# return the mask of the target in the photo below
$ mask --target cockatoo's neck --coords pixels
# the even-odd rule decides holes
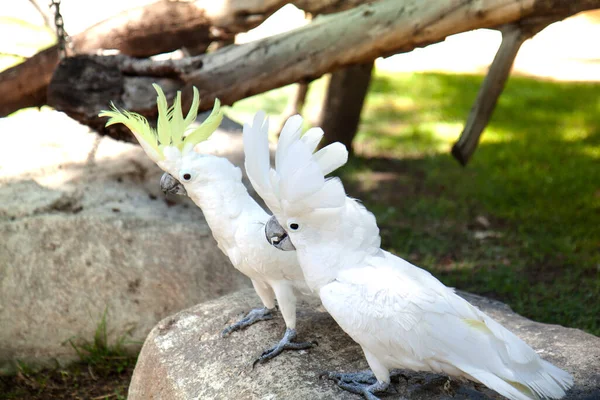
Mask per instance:
[[[353,199],[347,198],[345,206],[330,213],[320,213],[313,220],[318,220],[318,226],[315,226],[295,241],[294,234],[290,235],[295,246],[307,283],[311,289],[316,290],[336,279],[340,270],[365,265],[365,258],[382,253],[379,232],[374,215]]]
[[[225,240],[234,235],[239,225],[247,223],[243,217],[248,214],[265,213],[249,194],[242,182],[242,174],[240,169],[224,158],[213,156],[203,156],[200,162],[196,163],[194,169],[199,174],[194,181],[184,185],[188,195],[202,211],[217,241]]]

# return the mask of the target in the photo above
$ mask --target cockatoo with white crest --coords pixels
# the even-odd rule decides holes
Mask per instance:
[[[298,350],[310,348],[315,343],[307,342],[294,342],[296,335],[296,291],[308,292],[295,252],[283,252],[274,248],[265,240],[263,229],[270,216],[251,197],[242,182],[242,172],[225,158],[194,152],[195,145],[209,138],[224,118],[217,99],[211,114],[198,128],[190,126],[196,119],[199,103],[199,94],[195,87],[190,111],[184,119],[182,111],[181,94],[177,93],[173,106],[169,107],[164,93],[158,85],[153,85],[157,92],[158,120],[156,129],[151,128],[147,120],[140,115],[113,107],[111,111],[102,111],[100,117],[110,117],[106,125],[122,123],[131,130],[146,153],[165,173],[161,179],[161,188],[168,193],[187,195],[200,207],[219,247],[230,259],[234,267],[251,279],[256,292],[265,307],[251,310],[244,318],[222,331],[223,336],[262,320],[271,319],[276,299],[287,328],[283,337],[278,344],[264,352],[257,361],[263,362],[276,356],[285,350]],[[301,121],[293,118],[285,127],[290,131],[299,131]]]
[[[333,144],[314,154],[315,142],[298,131],[282,131],[276,154],[276,169],[270,169],[266,132],[261,128],[263,115],[258,114],[252,127],[244,130],[246,169],[253,186],[275,215],[265,226],[267,239],[276,247],[286,251],[295,248],[308,286],[318,293],[324,306],[346,333],[361,346],[372,372],[352,373],[327,373],[344,389],[376,400],[375,393],[387,391],[390,381],[390,369],[408,369],[446,374],[479,382],[512,400],[525,400],[543,398],[560,399],[574,382],[569,374],[544,360],[522,340],[444,285],[429,273],[380,248],[380,236],[374,215],[357,201],[346,196],[342,182],[336,178],[325,179],[326,175],[342,164],[320,156],[321,151],[341,152],[343,147],[340,143]]]

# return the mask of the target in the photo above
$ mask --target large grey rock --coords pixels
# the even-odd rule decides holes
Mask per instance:
[[[145,155],[139,146],[99,137],[60,113],[49,111],[33,111],[0,120],[0,284],[0,373],[10,371],[16,359],[31,364],[54,364],[55,360],[64,363],[76,358],[76,354],[66,341],[72,337],[91,340],[105,310],[110,343],[125,335],[133,351],[138,350],[149,331],[161,319],[187,307],[248,286],[250,282],[234,269],[217,247],[200,211],[189,200],[179,197],[167,201],[159,189],[159,179],[162,173]],[[240,134],[219,132],[211,145],[239,163],[242,159]]]
[[[244,331],[233,333],[229,338],[220,338],[219,331],[240,313],[258,305],[259,301],[252,290],[244,290],[185,310],[163,320],[154,328],[146,340],[136,366],[129,390],[129,400],[254,399],[284,400],[356,399],[360,397],[339,390],[332,382],[318,379],[323,370],[356,371],[367,368],[362,351],[335,323],[331,317],[320,308],[313,305],[300,305],[298,315],[298,329],[301,340],[318,340],[319,346],[308,351],[286,352],[264,365],[250,366],[264,348],[278,342],[285,328],[281,318],[255,324]],[[566,399],[600,399],[600,338],[590,335],[578,330],[534,322],[512,312],[506,305],[477,296],[465,295],[465,297],[529,343],[547,360],[572,373],[576,383]],[[437,375],[408,372],[393,384],[398,393],[384,398],[393,399],[405,398],[424,400],[449,399],[500,399],[500,396],[482,386],[467,382],[450,381]]]

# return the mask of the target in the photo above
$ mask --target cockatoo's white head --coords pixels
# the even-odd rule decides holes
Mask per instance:
[[[204,157],[193,150],[197,144],[208,139],[221,123],[223,116],[220,106],[220,101],[216,99],[211,114],[199,127],[190,127],[196,119],[200,102],[198,90],[193,87],[193,100],[188,113],[184,118],[182,110],[181,94],[178,90],[173,106],[169,107],[163,91],[157,84],[152,84],[157,93],[158,120],[155,129],[151,127],[146,118],[136,113],[118,109],[113,105],[111,111],[102,111],[98,116],[110,118],[105,126],[121,123],[130,129],[148,156],[166,173],[161,180],[162,191],[178,194],[186,194],[185,187],[189,189],[199,178]]]
[[[245,165],[248,176],[254,188],[275,215],[265,226],[266,237],[274,246],[282,250],[291,250],[317,242],[329,233],[334,233],[333,225],[341,216],[346,200],[346,195],[341,181],[336,178],[325,179],[325,176],[346,163],[348,156],[347,150],[343,144],[337,143],[330,144],[313,154],[323,136],[323,131],[319,128],[312,128],[302,135],[302,118],[298,115],[289,118],[285,124],[280,135],[275,160],[276,168],[271,170],[268,143],[268,125],[263,112],[258,112],[255,117],[252,126],[244,124],[244,144],[246,159]]]

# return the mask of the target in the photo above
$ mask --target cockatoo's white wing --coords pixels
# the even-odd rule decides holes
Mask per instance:
[[[382,256],[369,257],[368,265],[341,271],[335,281],[323,287],[320,292],[323,304],[342,328],[356,341],[370,352],[388,368],[406,367],[418,370],[429,370],[471,377],[511,399],[524,400],[540,397],[560,398],[573,383],[570,375],[540,358],[527,344],[492,319],[447,288],[427,272],[385,251]]]

